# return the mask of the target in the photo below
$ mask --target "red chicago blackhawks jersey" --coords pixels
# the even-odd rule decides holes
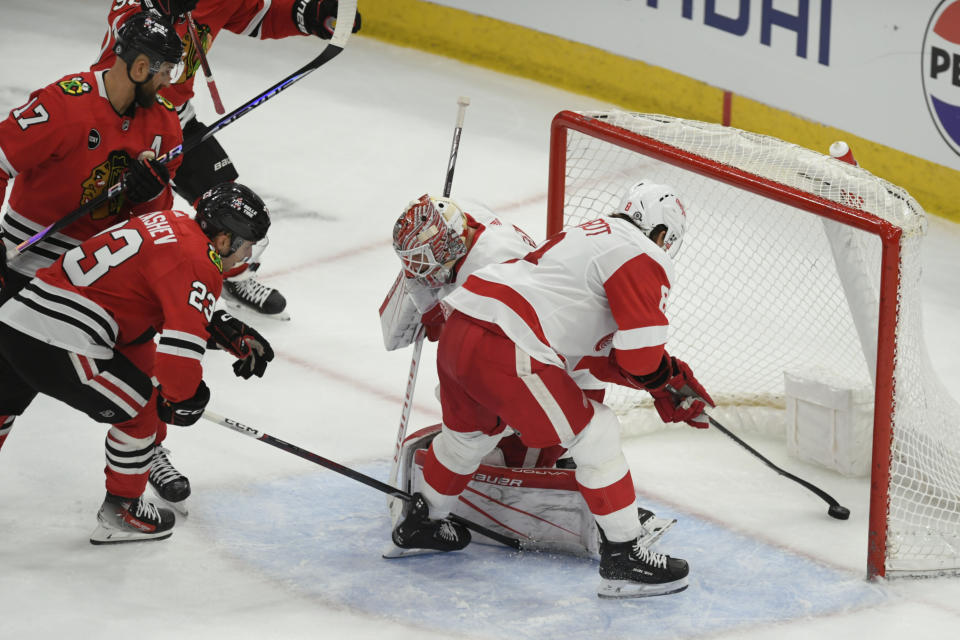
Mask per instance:
[[[605,366],[612,349],[616,349],[616,364],[627,372],[639,375],[648,374],[659,365],[669,333],[665,307],[673,276],[672,261],[661,249],[628,221],[615,218],[604,218],[588,222],[553,236],[524,258],[481,268],[442,301],[445,307],[456,309],[472,317],[498,325],[506,335],[534,359],[571,370],[587,367],[602,379],[617,381],[619,371],[607,371]],[[591,361],[601,366],[594,371]]]
[[[98,196],[117,181],[126,168],[126,157],[117,152],[124,151],[134,158],[150,149],[158,156],[181,144],[182,134],[173,106],[160,100],[149,108],[134,107],[127,115],[118,115],[107,98],[102,72],[85,72],[68,76],[31,94],[26,103],[12,110],[7,118],[0,123],[0,201],[11,178],[15,178],[2,224],[4,242],[10,267],[30,277],[40,268],[48,266],[61,254],[98,232],[134,214],[172,207],[173,197],[169,187],[151,201],[131,206],[121,194],[58,233],[51,234],[16,259],[11,260],[16,245]],[[180,163],[179,156],[167,165],[172,177]]]
[[[170,210],[142,215],[103,231],[67,252],[50,267],[40,270],[32,281],[0,309],[0,321],[24,333],[74,353],[98,359],[112,358],[114,348],[123,347],[152,328],[160,333],[153,373],[168,399],[177,401],[192,397],[202,377],[201,361],[209,335],[207,327],[222,287],[222,268],[220,257],[196,223],[186,213]]]
[[[205,51],[209,51],[214,40],[221,30],[225,29],[234,33],[261,39],[277,39],[295,35],[303,35],[298,29],[293,18],[293,5],[295,0],[200,0],[192,13],[201,45]],[[185,66],[182,76],[169,87],[160,93],[179,109],[194,95],[193,84],[200,65],[199,56],[188,33],[186,20],[178,20],[174,27],[183,41]],[[118,29],[129,17],[141,10],[139,0],[114,0],[108,15],[108,28],[103,40],[98,58],[90,69],[103,69],[111,67],[115,59],[114,48]]]

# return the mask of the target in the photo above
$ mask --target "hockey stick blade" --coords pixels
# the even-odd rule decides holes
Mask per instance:
[[[337,27],[329,43],[318,56],[293,73],[206,128],[203,133],[184,142],[157,158],[159,162],[165,163],[193,148],[250,111],[254,109],[329,61],[342,52],[351,31],[355,19],[357,0],[344,0],[339,3]],[[48,236],[68,226],[84,215],[96,209],[123,191],[125,186],[122,180],[114,184],[105,192],[51,224],[18,245],[13,259]]]
[[[232,419],[220,415],[209,410],[204,410],[203,417],[207,420],[290,453],[343,475],[391,496],[408,501],[413,499],[412,495],[369,476],[331,460],[306,450]],[[523,550],[522,541],[504,535],[451,513],[448,519],[514,549]]]

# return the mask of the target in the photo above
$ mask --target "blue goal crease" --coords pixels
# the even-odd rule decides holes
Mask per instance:
[[[320,472],[232,489],[198,491],[192,499],[190,523],[215,539],[217,548],[299,592],[382,618],[465,636],[515,639],[577,636],[611,638],[635,637],[641,624],[644,638],[682,637],[833,614],[879,604],[888,598],[884,590],[855,576],[686,514],[668,534],[670,550],[691,563],[690,587],[675,595],[629,600],[601,600],[595,595],[599,579],[595,560],[551,553],[517,553],[503,547],[473,544],[464,551],[387,560],[380,556],[389,543],[390,523],[384,494],[332,472]],[[373,477],[387,477],[388,463],[380,462],[357,467]],[[656,511],[672,511],[660,505],[644,503]]]

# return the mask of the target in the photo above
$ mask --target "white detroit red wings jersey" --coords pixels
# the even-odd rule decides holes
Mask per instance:
[[[68,249],[131,215],[170,208],[174,200],[169,186],[152,200],[131,207],[122,194],[57,233],[51,234],[15,260],[11,259],[16,245],[98,196],[118,180],[126,168],[126,158],[116,152],[121,149],[134,158],[150,149],[158,156],[181,144],[183,135],[173,107],[159,101],[148,108],[135,107],[127,115],[118,115],[107,98],[102,72],[84,72],[65,76],[60,80],[31,94],[28,101],[11,112],[0,124],[0,201],[10,180],[15,178],[2,224],[4,242],[10,267],[30,277],[40,268],[48,266]],[[166,165],[173,177],[182,159],[178,157]]]
[[[298,29],[293,19],[293,7],[295,0],[199,0],[192,14],[203,51],[209,51],[215,38],[224,29],[234,33],[260,39],[277,39],[295,35],[303,35]],[[194,81],[200,65],[200,58],[189,36],[186,20],[178,20],[174,26],[183,43],[185,67],[182,76],[169,87],[162,90],[161,94],[179,109],[194,95]],[[107,19],[108,27],[97,59],[90,68],[95,70],[109,68],[117,57],[114,52],[117,30],[128,18],[141,11],[140,0],[113,0]]]
[[[102,232],[66,253],[51,267],[41,270],[25,288],[0,308],[0,320],[15,329],[71,352],[97,359],[111,359],[114,348],[120,348],[153,329],[160,333],[153,373],[168,399],[177,401],[192,397],[202,377],[201,361],[209,335],[207,326],[222,288],[221,260],[197,224],[185,212],[165,211],[142,215]]]
[[[613,348],[620,368],[637,375],[648,374],[660,364],[668,334],[668,321],[664,311],[673,276],[673,262],[660,248],[629,222],[618,218],[601,218],[566,230],[548,239],[523,259],[488,266],[477,271],[443,300],[444,307],[496,325],[524,351],[537,360],[572,370],[583,367],[583,360],[605,362]]]
[[[536,243],[521,229],[516,225],[503,221],[487,208],[481,205],[472,205],[466,213],[464,227],[474,229],[472,244],[466,255],[455,265],[453,282],[439,289],[439,298],[443,297],[465,282],[469,276],[479,269],[487,266],[523,256],[536,248]]]

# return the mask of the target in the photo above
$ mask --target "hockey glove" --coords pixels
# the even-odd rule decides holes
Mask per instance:
[[[663,422],[684,422],[696,428],[709,428],[709,421],[704,412],[706,406],[716,406],[710,396],[694,376],[689,366],[681,360],[665,353],[657,370],[644,376],[633,376],[634,380],[649,391],[654,400],[654,405]]]
[[[168,170],[165,165],[150,157],[145,157],[141,160],[133,160],[127,153],[127,171],[123,178],[127,200],[133,203],[142,203],[147,202],[160,195],[167,186],[170,178]]]
[[[438,303],[423,314],[421,318],[421,322],[424,328],[427,339],[432,342],[438,341],[445,321],[445,317],[443,313],[441,305]]]
[[[148,10],[155,14],[161,15],[173,20],[195,9],[199,0],[141,0],[142,9]]]
[[[205,382],[201,380],[194,395],[190,398],[179,402],[173,402],[166,399],[162,393],[162,389],[158,392],[157,401],[157,413],[161,421],[168,424],[178,426],[190,426],[196,423],[201,417],[210,398],[210,391]]]
[[[253,328],[222,310],[217,310],[214,314],[208,328],[210,335],[208,342],[208,348],[222,348],[238,358],[233,367],[236,376],[248,379],[252,376],[262,377],[269,361],[274,358],[274,353],[268,341]]]
[[[307,35],[316,35],[323,39],[330,39],[335,29],[338,6],[338,0],[296,0],[293,5],[292,18],[300,32]],[[361,27],[361,14],[357,11],[352,33],[358,32]]]

